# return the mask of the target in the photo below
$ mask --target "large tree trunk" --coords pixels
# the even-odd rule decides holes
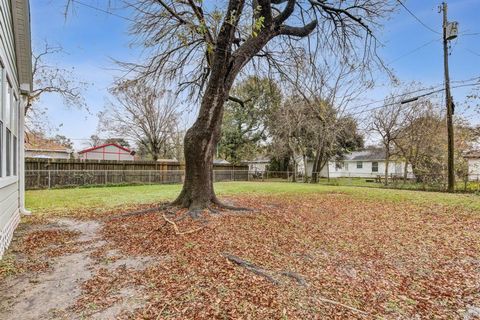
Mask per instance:
[[[223,108],[226,97],[225,91],[222,87],[214,96],[207,96],[203,99],[201,109],[198,118],[192,127],[187,131],[184,141],[185,167],[185,178],[182,191],[173,204],[188,208],[192,210],[200,210],[208,207],[212,204],[220,204],[215,195],[213,185],[213,162],[217,144],[220,137],[220,132],[223,113]]]
[[[207,208],[213,203],[228,208],[234,208],[221,204],[216,198],[213,187],[213,160],[220,135],[225,101],[228,99],[230,90],[236,77],[245,64],[266,45],[271,38],[276,35],[273,28],[267,28],[256,37],[251,38],[246,41],[232,54],[232,44],[234,40],[236,27],[239,19],[231,19],[241,16],[245,1],[229,1],[226,17],[220,28],[215,44],[215,48],[208,57],[211,62],[209,79],[201,103],[198,117],[192,127],[187,131],[184,141],[185,165],[185,179],[182,191],[173,204],[195,210]],[[316,21],[311,30],[307,28],[307,36],[316,25]]]

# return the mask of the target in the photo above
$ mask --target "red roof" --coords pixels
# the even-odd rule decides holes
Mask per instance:
[[[115,143],[109,143],[107,144],[100,145],[98,146],[92,147],[79,151],[78,154],[80,154],[99,149],[109,146],[114,146],[127,152],[133,155],[135,153],[127,148]]]

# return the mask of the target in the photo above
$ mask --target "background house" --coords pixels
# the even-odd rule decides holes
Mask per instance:
[[[28,95],[32,87],[31,39],[30,32],[30,16],[28,0],[5,0],[0,2],[0,62],[0,190],[0,259],[10,242],[14,231],[20,219],[20,213],[27,213],[24,209],[24,113]]]
[[[38,135],[32,134],[26,134],[25,145],[25,157],[36,158],[66,159],[70,159],[73,151],[69,148],[58,143],[52,139],[45,138]]]
[[[266,172],[270,163],[270,159],[266,158],[257,158],[253,160],[250,160],[242,161],[242,164],[247,164],[248,166],[248,170],[251,172]]]
[[[480,180],[480,151],[476,150],[474,150],[465,154],[464,157],[466,159],[468,168],[468,179],[471,181],[475,181]]]
[[[106,160],[129,161],[134,161],[135,152],[130,150],[127,148],[115,143],[110,143],[88,148],[78,152],[78,158],[82,160]]]
[[[385,158],[385,151],[382,149],[366,149],[346,154],[343,160],[329,161],[328,166],[324,166],[320,173],[322,177],[338,178],[339,177],[374,177],[384,175],[386,163]],[[404,176],[405,162],[400,160],[390,159],[388,171],[390,175],[402,177]],[[410,165],[407,170],[409,178],[413,177]]]

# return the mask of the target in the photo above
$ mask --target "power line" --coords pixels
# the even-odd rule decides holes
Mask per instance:
[[[428,30],[432,32],[437,34],[441,34],[441,33],[435,30],[427,25],[419,18],[409,9],[405,6],[401,0],[397,0],[397,1],[408,13],[424,27]]]
[[[474,55],[479,56],[480,56],[480,54],[470,49],[466,48],[465,50],[466,50]]]
[[[473,33],[468,33],[458,34],[461,36],[475,36],[480,35],[480,32],[475,32]]]
[[[387,65],[391,64],[411,54],[416,52],[425,47],[439,40],[441,40],[441,38],[438,38],[431,40],[409,51],[394,59],[388,62],[387,61]]]
[[[442,83],[440,84],[439,84],[424,88],[400,94],[392,97],[393,98],[397,98],[402,97],[416,93],[428,90],[436,90],[435,88],[445,85]],[[465,83],[477,80],[480,81],[480,76],[478,77],[473,77],[468,79],[458,80],[454,80],[450,82],[454,83],[465,84]],[[356,109],[365,107],[382,102],[386,99],[382,99],[380,100],[373,101],[348,109]],[[474,85],[480,85],[480,83],[476,83],[472,84],[467,84],[467,86]],[[457,85],[459,86],[455,86],[455,88],[463,87],[459,85]],[[365,110],[365,112],[367,111],[369,110]]]
[[[365,110],[362,110],[354,113],[350,113],[347,115],[352,116],[364,113],[394,105],[399,104],[399,102],[394,102],[386,104],[376,107]],[[417,96],[417,98],[421,98],[426,96],[445,91],[445,87],[440,89],[434,90]],[[480,86],[480,82],[476,83],[468,84],[463,84],[455,86],[452,86],[452,89],[456,88],[467,87],[476,86]],[[391,97],[389,98],[395,99],[393,98],[403,97],[412,93],[413,93],[426,90],[427,89],[421,89],[423,90],[418,90],[410,92],[404,94]],[[363,106],[359,106],[352,108],[355,109]],[[383,100],[378,100],[381,101],[385,101]],[[370,103],[373,104],[375,103]]]
[[[73,2],[71,3],[76,3],[83,6],[106,14],[114,16],[118,18],[126,20],[131,22],[135,22],[135,20],[129,18],[115,13],[109,11],[92,5],[88,4],[78,0],[70,0]]]

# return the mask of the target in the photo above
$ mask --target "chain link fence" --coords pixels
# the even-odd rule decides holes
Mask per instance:
[[[323,177],[319,173],[307,176],[289,171],[259,171],[237,170],[213,170],[213,182],[241,181],[314,183],[323,185],[340,186],[372,187],[432,191],[443,191],[447,189],[445,175],[422,175],[422,177],[390,175],[386,183],[384,175],[372,174],[355,175],[329,178]],[[141,184],[145,185],[152,184],[179,184],[184,182],[184,170],[27,170],[25,174],[26,189],[42,189],[99,186],[126,185]],[[456,192],[480,192],[480,174],[471,174],[463,177],[457,177]]]

